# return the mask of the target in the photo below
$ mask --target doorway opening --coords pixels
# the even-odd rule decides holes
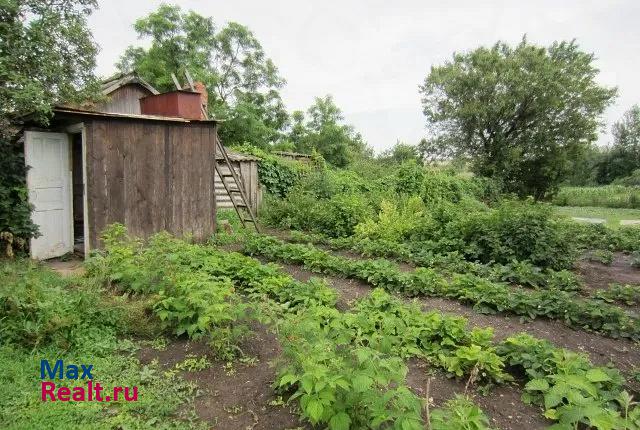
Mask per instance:
[[[84,256],[85,250],[85,239],[84,234],[85,230],[84,207],[84,193],[83,162],[82,139],[82,133],[74,133],[70,135],[71,139],[71,155],[72,177],[72,201],[74,253]]]

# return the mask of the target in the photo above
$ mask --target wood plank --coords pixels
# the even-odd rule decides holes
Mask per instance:
[[[105,226],[106,214],[106,201],[107,196],[106,189],[106,148],[105,143],[106,127],[105,121],[95,120],[91,122],[90,129],[87,133],[88,137],[87,148],[87,188],[89,204],[89,233],[90,247],[101,247],[100,236]]]

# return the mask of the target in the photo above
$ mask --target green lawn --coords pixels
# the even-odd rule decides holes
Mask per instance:
[[[612,227],[618,227],[620,224],[620,220],[640,220],[640,209],[613,208],[597,207],[580,207],[566,206],[562,207],[556,206],[555,208],[558,213],[572,217],[599,218],[605,219],[608,225]]]

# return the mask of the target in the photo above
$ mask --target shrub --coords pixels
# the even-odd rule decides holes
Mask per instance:
[[[355,231],[357,238],[381,239],[393,242],[401,242],[410,237],[408,236],[418,233],[422,235],[432,233],[436,228],[435,223],[431,218],[424,205],[420,197],[414,196],[409,198],[400,210],[392,203],[385,200],[381,204],[381,209],[376,218],[370,218],[356,226]]]
[[[355,226],[371,214],[372,209],[365,197],[360,194],[350,193],[338,194],[328,199],[319,199],[311,194],[300,192],[294,192],[285,200],[269,200],[261,213],[261,218],[266,224],[284,228],[290,228],[327,234],[332,237],[350,236],[355,232]]]
[[[575,243],[559,221],[554,217],[550,206],[531,202],[505,201],[493,210],[469,214],[451,222],[445,228],[446,238],[454,242],[449,246],[463,253],[466,258],[480,261],[484,263],[493,262],[506,264],[513,260],[529,260],[533,265],[558,269],[571,268],[577,253]]]
[[[15,250],[25,250],[29,239],[38,235],[38,229],[31,219],[31,206],[28,200],[28,192],[26,186],[26,168],[21,145],[16,144],[5,137],[4,133],[0,133],[0,152],[2,156],[0,160],[0,246],[5,249],[0,249],[0,256],[5,255],[9,257],[13,257]]]

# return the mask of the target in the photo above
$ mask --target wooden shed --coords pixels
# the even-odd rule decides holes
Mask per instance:
[[[228,157],[236,174],[240,177],[242,185],[248,200],[249,207],[255,215],[262,199],[262,190],[259,182],[258,173],[258,163],[260,159],[254,156],[239,153],[231,151],[227,151]],[[216,193],[217,208],[234,208],[230,196],[222,182],[222,178],[216,173],[215,181]],[[229,167],[224,160],[221,154],[217,154],[217,159],[218,167],[222,175],[229,175]],[[231,190],[236,190],[238,186],[232,181],[226,181]],[[232,194],[238,195],[232,191]]]
[[[27,175],[30,202],[35,206],[32,219],[40,226],[41,236],[30,241],[32,258],[44,259],[63,255],[76,249],[85,252],[101,246],[100,235],[105,226],[117,222],[123,223],[133,235],[145,237],[159,231],[165,230],[177,235],[192,235],[197,240],[205,240],[215,231],[216,199],[214,181],[217,141],[217,123],[213,120],[195,120],[175,117],[87,111],[56,107],[51,125],[45,130],[26,127],[24,133],[25,159],[30,168]]]

